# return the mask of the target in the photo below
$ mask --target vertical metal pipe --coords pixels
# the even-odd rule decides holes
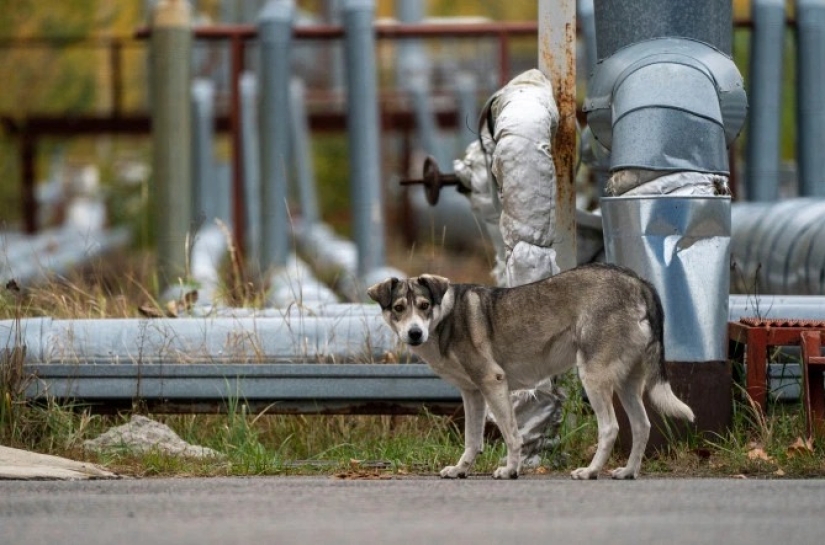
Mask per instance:
[[[732,11],[731,2],[724,0],[692,0],[688,2],[680,0],[594,0],[596,23],[598,58],[602,59],[612,55],[619,49],[628,45],[653,38],[679,36],[710,44],[729,56],[732,50]]]
[[[240,81],[242,142],[244,167],[244,198],[246,217],[246,248],[247,262],[255,271],[260,271],[261,263],[261,212],[260,139],[258,131],[258,92],[256,76],[250,72],[243,72]]]
[[[292,30],[295,6],[293,0],[269,0],[261,12],[259,19],[260,81],[260,131],[261,151],[260,156],[261,170],[262,196],[260,200],[262,224],[262,239],[261,258],[263,267],[272,266],[280,268],[286,265],[289,249],[289,225],[287,203],[287,174],[289,150],[289,125],[288,120]]]
[[[113,38],[110,42],[110,58],[112,113],[113,117],[119,117],[123,115],[123,66],[122,57],[123,43],[121,39],[117,38]]]
[[[315,175],[311,151],[311,139],[305,101],[305,89],[303,81],[299,78],[293,76],[290,86],[290,124],[292,136],[292,144],[298,188],[301,214],[303,221],[308,225],[316,223],[320,220],[315,180]]]
[[[412,99],[420,147],[430,155],[434,156],[441,167],[451,170],[453,155],[452,151],[444,146],[436,122],[436,118],[431,106],[430,88],[426,77],[419,75],[408,79],[407,88]]]
[[[539,26],[538,65],[540,70],[554,84],[554,95],[559,111],[559,125],[552,148],[557,180],[555,237],[554,248],[557,253],[557,264],[562,271],[576,267],[575,177],[574,173],[576,150],[576,82],[575,59],[576,23],[576,0],[539,0]]]
[[[595,69],[598,59],[596,40],[596,28],[595,21],[594,0],[578,0],[578,9],[579,23],[584,41],[584,48],[586,59],[585,65],[587,72],[586,76],[589,77]]]
[[[36,151],[35,138],[24,128],[20,136],[20,161],[22,172],[22,190],[21,201],[23,212],[24,233],[33,234],[38,230],[37,214],[38,216],[38,206],[35,189],[36,167]]]
[[[343,60],[342,47],[340,39],[329,42],[328,51],[328,71],[329,77],[328,84],[331,90],[337,92],[342,91],[344,87]],[[337,25],[341,23],[341,4],[343,0],[324,0],[323,6],[324,22],[331,25]]]
[[[246,217],[243,196],[243,181],[244,165],[242,159],[242,138],[240,116],[240,79],[244,66],[244,53],[245,49],[244,40],[236,34],[231,37],[230,44],[230,75],[228,83],[230,87],[230,128],[232,143],[231,149],[232,169],[232,222],[236,247],[241,253],[246,247],[246,238],[245,233]]]
[[[358,276],[363,277],[371,270],[383,266],[385,259],[384,225],[381,193],[379,152],[380,148],[377,85],[375,51],[375,39],[373,27],[374,0],[345,0],[343,6],[343,21],[345,29],[345,59],[347,83],[348,135],[350,150],[350,175],[354,238],[358,251]]]
[[[796,0],[797,37],[797,111],[799,192],[800,196],[825,196],[825,155],[822,151],[825,144],[825,72],[822,68],[822,62],[825,57],[825,0]]]
[[[458,141],[460,149],[456,156],[460,157],[468,145],[476,139],[479,112],[478,103],[478,86],[476,76],[470,72],[459,72],[455,77],[454,89],[457,105]]]
[[[218,181],[215,175],[213,156],[214,128],[214,85],[211,80],[199,78],[192,82],[191,92],[192,100],[192,116],[193,126],[192,151],[193,157],[192,166],[193,180],[192,184],[193,192],[193,215],[198,223],[210,220],[220,215],[216,204],[221,196],[218,190]]]
[[[754,0],[752,4],[753,33],[751,39],[750,78],[749,98],[751,105],[747,137],[746,184],[747,199],[751,201],[776,201],[779,195],[780,147],[779,141],[782,99],[782,77],[785,29],[785,0]]]
[[[411,78],[420,77],[428,78],[430,70],[428,59],[420,39],[401,39],[395,41],[396,53],[396,82],[398,87],[406,88]],[[425,2],[421,0],[395,0],[394,4],[397,21],[405,24],[420,23],[425,17]]]
[[[157,227],[159,279],[163,284],[174,283],[186,274],[187,251],[186,238],[192,223],[191,133],[190,78],[192,41],[191,28],[191,16],[188,4],[185,0],[162,0],[157,3],[153,16],[153,27],[150,46],[152,50],[152,80],[153,178],[156,203],[154,223]]]

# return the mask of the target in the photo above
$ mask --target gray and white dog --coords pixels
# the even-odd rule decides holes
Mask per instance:
[[[665,374],[663,336],[663,308],[655,288],[628,269],[593,263],[521,287],[503,288],[466,284],[452,284],[445,278],[428,274],[404,280],[391,278],[370,287],[367,294],[380,305],[385,320],[402,341],[431,366],[434,371],[461,391],[465,414],[465,450],[456,465],[443,468],[440,473],[443,478],[464,478],[482,448],[486,401],[507,445],[506,465],[495,470],[494,479],[519,477],[522,443],[509,394],[510,390],[529,389],[544,378],[562,373],[575,364],[598,423],[598,448],[589,466],[572,471],[573,479],[595,479],[607,460],[619,431],[611,399],[616,392],[629,418],[633,442],[627,465],[611,472],[613,479],[637,478],[651,427],[642,399],[646,391],[654,406],[663,414],[693,421],[693,411],[675,396]]]

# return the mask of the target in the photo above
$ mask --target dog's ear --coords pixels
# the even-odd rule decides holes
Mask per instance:
[[[367,293],[370,298],[378,303],[383,308],[389,307],[392,302],[392,293],[399,280],[398,278],[393,277],[387,279],[368,288]]]
[[[417,282],[421,285],[425,287],[430,291],[434,304],[439,305],[449,287],[450,281],[444,277],[433,275],[425,274],[417,277]]]

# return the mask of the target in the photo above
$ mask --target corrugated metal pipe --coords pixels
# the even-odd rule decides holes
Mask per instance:
[[[739,293],[756,295],[767,294],[825,295],[825,200],[800,198],[771,203],[737,203],[732,210],[733,239],[732,250],[732,290]]]

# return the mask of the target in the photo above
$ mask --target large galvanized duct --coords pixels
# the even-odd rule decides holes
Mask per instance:
[[[604,199],[602,203],[606,257],[609,262],[629,265],[659,290],[665,310],[666,357],[669,361],[686,362],[725,361],[727,353],[725,326],[728,317],[727,298],[729,282],[729,261],[719,258],[728,254],[730,242],[730,197],[616,197]]]
[[[732,413],[732,374],[727,358],[726,330],[727,332],[730,240],[730,198],[726,196],[645,196],[604,197],[601,201],[604,230],[606,261],[632,268],[655,286],[661,297],[665,316],[664,326],[665,362],[668,376],[675,392],[695,411],[697,428],[702,432],[721,433],[729,426]],[[650,448],[664,447],[668,440],[667,428],[656,413],[651,413],[652,423]],[[621,445],[626,449],[631,442],[626,427],[621,426]]]
[[[584,108],[588,115],[588,124],[596,140],[610,151],[610,171],[615,172],[629,169],[663,172],[678,172],[682,171],[729,175],[727,147],[737,136],[745,119],[747,104],[742,78],[732,60],[710,45],[683,38],[657,38],[625,47],[607,59],[600,60],[589,86]],[[620,187],[615,193],[623,193],[634,187]]]
[[[665,310],[665,351],[669,374],[675,390],[695,411],[700,430],[721,431],[730,423],[731,398],[725,339],[729,279],[730,199],[725,196],[729,169],[727,147],[737,136],[744,122],[748,103],[741,75],[730,57],[732,21],[731,3],[717,0],[699,0],[687,4],[673,0],[595,0],[598,61],[584,105],[593,137],[609,154],[608,193],[618,196],[601,200],[607,261],[632,268],[658,288]],[[665,441],[654,425],[651,445]]]

